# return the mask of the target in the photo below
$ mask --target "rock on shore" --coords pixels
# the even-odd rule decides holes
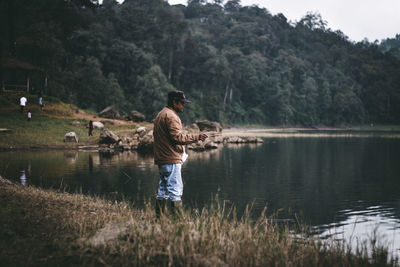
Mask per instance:
[[[73,142],[78,143],[79,141],[77,136],[75,132],[69,132],[65,134],[64,138],[64,142]]]
[[[109,106],[99,112],[99,116],[101,117],[113,119],[117,119],[120,118],[120,115],[117,109],[113,106]]]
[[[100,144],[114,144],[118,142],[119,140],[119,138],[115,133],[108,129],[104,129],[100,134],[99,141]]]

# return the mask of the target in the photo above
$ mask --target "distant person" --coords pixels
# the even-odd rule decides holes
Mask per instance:
[[[32,114],[30,110],[28,110],[27,117],[28,119],[26,120],[30,121],[32,117]]]
[[[20,109],[21,113],[22,113],[26,105],[27,101],[27,100],[24,96],[20,98]]]
[[[93,136],[93,132],[92,134],[94,128],[92,120],[90,120],[88,126],[87,125],[88,131],[88,136]]]
[[[181,197],[183,193],[183,186],[181,174],[181,169],[183,161],[182,157],[185,154],[184,145],[196,142],[200,140],[204,141],[208,136],[204,133],[198,134],[185,134],[182,129],[182,124],[178,113],[183,112],[184,104],[191,102],[185,96],[182,91],[173,91],[168,93],[168,105],[160,111],[154,120],[154,150],[155,164],[158,166],[160,178],[155,210],[158,217],[164,209],[167,199],[170,203],[172,212],[176,214],[182,207]]]
[[[38,97],[38,101],[41,108],[41,110],[43,110],[44,104],[43,105],[43,100],[42,91],[39,91]]]

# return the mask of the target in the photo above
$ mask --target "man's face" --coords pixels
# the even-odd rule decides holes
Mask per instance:
[[[173,109],[177,112],[183,112],[184,107],[184,103],[183,102],[178,100],[174,100],[173,103]]]

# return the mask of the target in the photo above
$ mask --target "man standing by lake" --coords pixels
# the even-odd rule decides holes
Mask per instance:
[[[182,91],[172,91],[168,93],[168,105],[160,111],[154,120],[154,151],[155,163],[159,168],[160,178],[156,203],[156,213],[158,217],[163,210],[168,199],[171,204],[171,210],[174,212],[182,207],[181,197],[183,193],[183,186],[181,174],[182,160],[182,156],[184,152],[184,145],[196,142],[199,140],[204,141],[208,136],[202,133],[198,135],[192,134],[185,134],[182,129],[182,124],[178,113],[183,112],[185,103],[190,103]]]

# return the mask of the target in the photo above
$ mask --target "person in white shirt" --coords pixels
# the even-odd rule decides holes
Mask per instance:
[[[20,98],[20,109],[21,113],[22,113],[25,107],[27,100],[24,96]]]
[[[42,91],[40,91],[38,97],[39,95],[39,104],[41,108],[42,111],[44,107],[43,100],[43,95]]]

